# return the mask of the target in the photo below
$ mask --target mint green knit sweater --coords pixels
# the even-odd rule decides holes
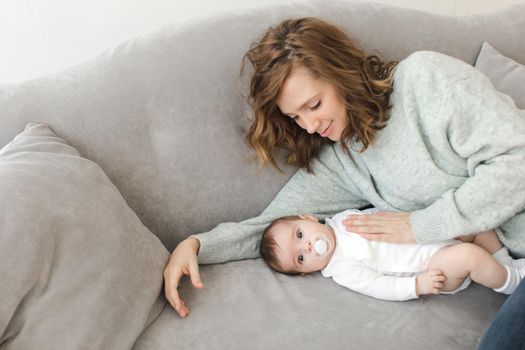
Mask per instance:
[[[207,233],[194,235],[200,240],[199,263],[213,263],[259,257],[258,247],[262,230],[276,217],[298,213],[313,213],[322,216],[329,216],[346,209],[372,205],[380,209],[412,212],[411,220],[416,240],[421,243],[437,241],[499,227],[502,242],[514,253],[525,257],[525,117],[507,97],[495,91],[488,78],[466,63],[448,56],[433,52],[416,52],[400,63],[394,74],[394,91],[391,96],[390,118],[387,127],[379,132],[373,145],[364,152],[344,151],[338,143],[324,148],[313,164],[314,176],[299,169],[260,216],[238,223],[223,223]]]

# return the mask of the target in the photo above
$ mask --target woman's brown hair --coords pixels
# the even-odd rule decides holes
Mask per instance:
[[[242,76],[246,59],[253,65],[253,72],[249,84],[248,98],[254,114],[254,120],[246,137],[247,142],[255,151],[261,165],[270,164],[279,169],[272,153],[276,147],[282,147],[289,152],[286,160],[288,164],[311,171],[310,164],[312,159],[317,156],[322,145],[334,142],[315,133],[309,134],[295,123],[292,119],[282,114],[276,102],[283,84],[294,68],[300,66],[305,67],[314,78],[320,78],[335,85],[345,102],[349,122],[341,137],[341,143],[344,148],[353,141],[361,143],[360,151],[366,150],[373,141],[377,132],[387,125],[389,96],[392,91],[392,71],[397,62],[384,63],[378,53],[367,54],[344,32],[336,26],[315,18],[287,19],[275,27],[270,27],[260,41],[253,43],[250,49],[245,55],[241,68]]]

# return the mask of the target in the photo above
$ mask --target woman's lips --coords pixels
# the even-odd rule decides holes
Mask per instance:
[[[324,131],[320,133],[320,136],[325,137],[330,134],[331,130],[332,130],[333,120],[332,120],[328,126]]]

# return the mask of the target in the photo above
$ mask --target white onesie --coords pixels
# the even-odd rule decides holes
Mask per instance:
[[[333,255],[328,264],[321,272],[324,277],[332,277],[337,283],[355,291],[380,299],[401,301],[417,298],[416,289],[416,275],[426,270],[431,256],[443,247],[460,243],[458,240],[449,240],[426,244],[396,244],[366,240],[357,234],[346,231],[342,221],[349,215],[366,215],[377,211],[377,209],[368,209],[363,211],[355,210],[348,210],[326,219],[326,223],[333,228],[336,239],[336,245]],[[467,279],[461,286],[452,293],[458,292],[469,285],[471,279]]]

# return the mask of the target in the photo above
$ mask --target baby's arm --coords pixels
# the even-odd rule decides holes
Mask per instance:
[[[403,301],[418,298],[419,295],[426,294],[423,292],[429,290],[428,286],[430,282],[426,276],[421,276],[421,294],[418,294],[416,286],[417,276],[405,277],[387,276],[377,272],[358,262],[353,263],[349,266],[348,262],[339,268],[335,267],[333,276],[331,275],[335,282],[357,292],[371,296],[379,299],[397,301]]]

